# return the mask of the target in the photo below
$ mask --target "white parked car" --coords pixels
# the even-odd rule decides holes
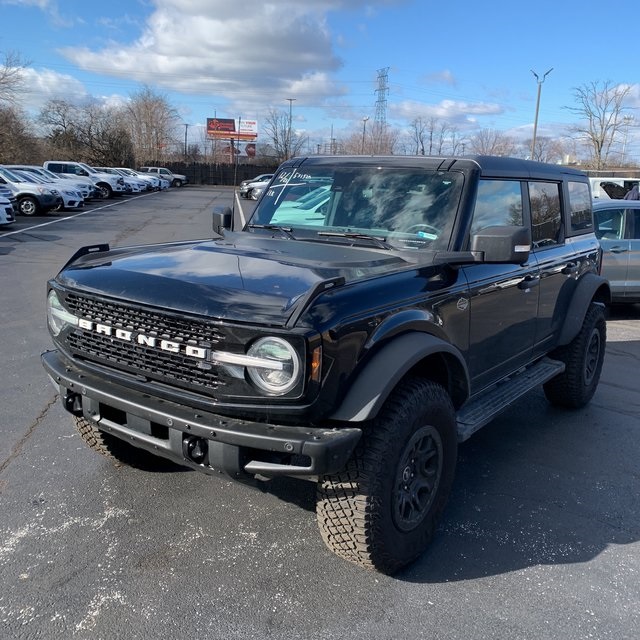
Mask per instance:
[[[160,174],[138,172],[132,169],[120,167],[121,168],[115,168],[122,173],[126,177],[138,178],[146,181],[151,185],[153,190],[161,190],[168,189],[170,185],[169,181],[159,175]]]
[[[39,176],[51,184],[53,188],[60,189],[65,188],[72,191],[79,191],[84,202],[94,198],[99,197],[99,193],[90,180],[84,177],[68,178],[58,175],[38,165],[26,165],[15,164],[11,165],[3,165],[13,171],[18,170]]]
[[[85,163],[81,162],[63,161],[44,161],[43,166],[54,173],[73,177],[76,176],[83,176],[90,179],[100,191],[103,198],[110,198],[117,194],[123,194],[127,192],[123,177],[97,171],[93,168]]]
[[[7,197],[0,196],[0,225],[7,225],[15,222],[15,216],[13,206],[11,201]]]
[[[16,175],[24,179],[25,182],[32,182],[44,185],[50,188],[62,198],[62,201],[56,210],[60,210],[64,209],[71,210],[80,208],[84,206],[84,200],[80,191],[69,188],[65,185],[53,183],[33,173],[13,168],[12,172]]]
[[[261,181],[249,183],[246,198],[253,200],[257,200],[260,196],[266,187],[270,184],[271,179]]]
[[[268,181],[273,177],[273,174],[261,174],[253,178],[241,181],[239,187],[239,195],[245,198],[249,198],[249,193],[253,187],[253,183]]]
[[[133,193],[141,193],[150,190],[148,182],[143,181],[137,178],[125,175],[117,168],[103,167],[94,167],[97,171],[113,175],[120,176],[124,179],[125,184],[128,188],[127,191]]]

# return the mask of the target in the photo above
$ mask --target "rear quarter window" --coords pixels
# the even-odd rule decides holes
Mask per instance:
[[[570,229],[572,234],[576,234],[587,233],[593,231],[593,221],[591,193],[588,184],[584,182],[568,181],[568,187],[570,222]]]

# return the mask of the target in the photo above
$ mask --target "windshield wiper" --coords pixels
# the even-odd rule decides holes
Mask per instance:
[[[317,236],[341,237],[350,239],[370,241],[380,248],[387,249],[393,249],[393,246],[388,243],[385,237],[373,236],[366,234],[352,232],[320,231]]]
[[[293,233],[292,234],[293,229],[289,227],[286,227],[274,224],[249,224],[246,228],[255,229],[262,229],[281,232],[285,236],[289,239],[297,240]]]

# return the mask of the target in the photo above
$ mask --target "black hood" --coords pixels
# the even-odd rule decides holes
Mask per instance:
[[[304,296],[322,281],[342,277],[346,283],[388,273],[410,267],[409,263],[395,252],[331,243],[276,238],[245,232],[229,234],[223,239],[127,248],[86,255],[73,262],[61,271],[56,280],[64,286],[125,301],[226,320],[275,325],[284,325]]]

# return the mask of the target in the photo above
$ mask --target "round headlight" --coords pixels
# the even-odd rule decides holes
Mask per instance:
[[[285,340],[275,337],[268,337],[257,340],[248,350],[247,355],[258,360],[246,368],[250,378],[258,388],[271,394],[281,395],[287,393],[298,383],[300,374],[300,359],[294,348]]]
[[[67,324],[78,326],[78,318],[67,311],[62,305],[55,290],[51,290],[48,296],[47,312],[48,324],[53,336],[57,336]]]

